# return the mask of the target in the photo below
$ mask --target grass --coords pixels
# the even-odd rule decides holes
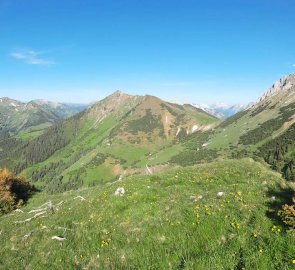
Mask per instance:
[[[247,133],[247,132],[256,128],[262,123],[270,119],[275,119],[278,115],[278,110],[273,110],[271,111],[269,110],[257,115],[253,118],[249,115],[250,113],[245,115],[234,123],[224,128],[222,127],[217,128],[216,132],[210,140],[210,144],[208,147],[212,149],[221,148],[228,148],[231,143],[235,145],[238,144],[239,140],[242,135]]]
[[[112,180],[117,177],[112,172],[112,167],[110,166],[106,166],[106,164],[102,164],[93,168],[87,168],[86,172],[82,175],[85,177],[85,184],[91,185],[95,185],[99,183],[104,183],[108,182]]]
[[[69,173],[82,167],[89,162],[98,153],[100,148],[101,148],[100,144],[107,136],[111,127],[114,125],[115,119],[112,117],[107,118],[100,124],[99,128],[93,129],[91,133],[87,134],[92,125],[90,121],[86,121],[83,128],[78,137],[73,140],[70,144],[63,148],[55,152],[51,157],[40,163],[31,166],[24,171],[29,177],[33,171],[41,168],[52,163],[62,160],[67,164],[75,152],[79,153],[81,149],[89,149],[89,151],[80,155],[82,157],[72,164],[68,164],[67,168],[62,172],[62,175],[65,176],[65,180],[68,177]]]
[[[278,206],[283,203],[279,194],[284,194],[285,181],[277,175],[261,165],[250,160],[233,161],[229,160],[173,170],[159,175],[130,177],[114,183],[52,196],[41,193],[32,198],[23,209],[24,213],[15,213],[0,217],[0,243],[1,249],[0,268],[6,269],[187,269],[292,269],[295,251],[295,241],[294,232],[285,230],[275,214]],[[38,207],[49,200],[54,203],[65,202],[52,212],[47,212],[45,216],[23,224],[14,224],[15,221],[23,220],[32,216],[29,211]],[[123,197],[115,197],[114,193],[118,187],[124,187],[126,192]],[[55,235],[65,237],[65,241],[61,242],[50,239]],[[85,202],[74,198],[79,195],[84,196]],[[217,198],[217,192],[224,192],[223,197]],[[23,237],[31,231],[30,237]],[[271,198],[275,193],[276,199]]]
[[[28,128],[27,130],[22,131],[14,137],[18,139],[25,140],[29,140],[37,137],[41,135],[46,129],[52,125],[52,123],[44,123],[42,124]]]
[[[179,153],[183,150],[183,148],[181,144],[175,144],[177,145],[169,146],[168,146],[161,150],[152,154],[151,156],[141,160],[137,163],[136,162],[136,166],[141,167],[147,166],[145,165],[147,164],[153,166],[153,165],[157,165],[163,163],[169,162],[171,158]]]
[[[134,163],[134,162],[143,158],[149,151],[148,146],[143,145],[139,145],[137,146],[127,143],[118,141],[117,141],[110,146],[107,146],[102,149],[101,150],[102,153],[107,153],[112,155],[118,158],[119,159],[123,159],[127,161],[128,162],[124,165],[130,165]]]

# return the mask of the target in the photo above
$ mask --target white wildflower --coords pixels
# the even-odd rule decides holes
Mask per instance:
[[[224,192],[218,192],[217,195],[218,198],[221,198],[224,194]]]
[[[115,196],[123,196],[125,193],[125,189],[122,187],[118,188],[115,192]]]

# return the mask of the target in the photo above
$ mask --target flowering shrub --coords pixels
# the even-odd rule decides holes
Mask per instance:
[[[285,224],[293,229],[295,229],[295,203],[288,205],[286,204],[282,206],[282,210],[279,211],[279,215],[282,219]],[[294,202],[294,197],[293,200]]]
[[[21,176],[16,177],[10,172],[6,169],[0,169],[0,213],[5,213],[10,211],[16,208],[25,202],[29,197],[32,193],[34,189],[28,182],[25,177]]]

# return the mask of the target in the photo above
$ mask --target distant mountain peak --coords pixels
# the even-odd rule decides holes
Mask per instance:
[[[261,102],[266,99],[277,94],[281,92],[288,92],[294,85],[295,87],[295,73],[285,76],[281,78],[277,81],[260,97],[256,103]]]
[[[36,99],[38,100],[33,100],[33,102],[37,103],[37,104],[42,106],[47,105],[52,107],[53,108],[57,108],[63,106],[63,104],[59,102],[51,101],[44,99]]]
[[[230,105],[227,104],[222,102],[217,102],[219,103],[211,104],[212,105],[204,104],[192,104],[193,106],[206,112],[216,117],[221,119],[225,119],[245,109],[246,109],[246,105],[242,104],[238,104]]]
[[[3,103],[8,103],[19,104],[17,105],[24,104],[22,102],[12,99],[8,97],[2,97],[1,99],[0,97],[0,102]]]
[[[121,90],[115,90],[117,91],[113,92],[114,93],[109,96],[113,96],[118,97],[125,96],[130,96]]]

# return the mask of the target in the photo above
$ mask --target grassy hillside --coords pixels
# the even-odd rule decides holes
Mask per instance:
[[[10,137],[16,135],[23,139],[27,139],[38,136],[42,132],[49,126],[61,120],[61,118],[57,115],[51,111],[44,108],[33,102],[25,103],[20,102],[7,98],[0,98],[0,140],[9,138]]]
[[[168,161],[171,156],[181,149],[177,147],[172,149],[180,140],[197,131],[201,132],[210,129],[217,123],[218,119],[200,110],[188,105],[182,106],[166,102],[151,96],[130,96],[118,91],[114,94],[95,104],[86,110],[50,128],[44,133],[26,143],[17,140],[0,143],[0,162],[2,166],[9,166],[19,172],[24,170],[34,183],[40,187],[46,187],[48,191],[54,192],[72,189],[83,185],[88,186],[117,179],[122,175],[145,173],[147,165],[155,165]],[[6,146],[13,145],[8,152]]]
[[[266,142],[276,137],[285,131],[294,123],[295,107],[295,74],[294,74],[282,79],[274,84],[259,100],[245,111],[241,112],[221,123],[219,127],[214,134],[209,140],[208,148],[215,149],[221,148],[230,149],[230,146],[235,146],[239,148],[239,150],[246,150],[248,151],[255,150]]]
[[[184,151],[172,158],[172,162],[184,165],[188,165],[212,160],[218,158],[240,158],[248,156],[262,158],[273,166],[273,168],[284,174],[288,171],[288,179],[295,181],[295,174],[294,157],[295,153],[294,140],[295,110],[295,73],[278,81],[255,103],[246,110],[238,113],[218,125],[215,129],[203,134],[194,134],[188,137],[183,144]]]
[[[181,168],[159,175],[124,178],[120,181],[98,187],[68,192],[51,196],[41,193],[33,197],[20,213],[16,212],[0,217],[0,241],[1,249],[0,266],[6,269],[189,269],[294,269],[295,242],[294,231],[287,231],[281,223],[276,213],[278,208],[292,191],[281,178],[261,165],[250,160],[216,162],[183,169]],[[126,192],[123,197],[113,195],[118,187],[124,187]],[[218,192],[223,192],[222,196],[218,196]]]
[[[257,154],[258,155],[264,158],[264,160],[271,164],[272,168],[282,173],[286,179],[291,181],[295,181],[295,142],[294,137],[295,139],[295,123],[290,128],[279,136],[271,140],[264,144],[258,149]]]

